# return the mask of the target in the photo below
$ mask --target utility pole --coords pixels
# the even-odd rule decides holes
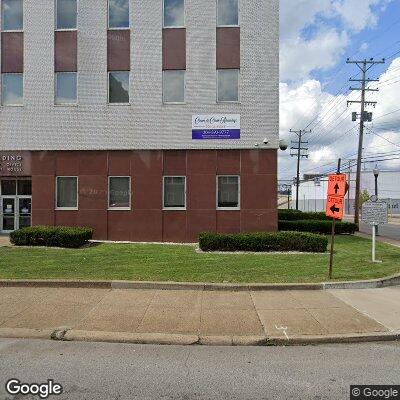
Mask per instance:
[[[291,129],[290,132],[295,133],[298,137],[298,141],[292,141],[291,152],[291,157],[297,157],[297,167],[296,190],[296,210],[300,209],[299,208],[299,196],[300,174],[300,162],[301,158],[308,158],[308,147],[303,147],[308,145],[308,141],[302,141],[302,136],[307,133],[311,133],[311,129],[310,131],[303,130],[295,131]]]
[[[378,91],[378,89],[372,89],[366,86],[371,82],[377,82],[377,79],[371,79],[367,78],[367,73],[371,68],[377,64],[385,64],[385,59],[376,62],[372,57],[370,60],[365,59],[360,61],[352,61],[347,58],[347,64],[356,64],[362,73],[362,79],[350,79],[350,82],[359,82],[362,87],[350,87],[350,91],[361,91],[361,101],[347,101],[347,106],[354,103],[359,103],[361,106],[361,110],[360,114],[355,113],[354,112],[352,118],[355,122],[359,116],[360,121],[358,154],[356,178],[355,199],[355,208],[354,221],[358,226],[359,222],[359,212],[360,198],[361,178],[362,158],[364,127],[364,122],[372,122],[372,113],[366,112],[365,109],[366,106],[376,106],[377,102],[365,100],[365,93],[368,91]]]

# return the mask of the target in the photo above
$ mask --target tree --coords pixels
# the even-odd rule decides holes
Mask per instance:
[[[361,210],[363,204],[368,201],[369,201],[370,197],[371,197],[368,191],[369,190],[364,190],[361,194],[360,192],[360,197],[359,206]]]

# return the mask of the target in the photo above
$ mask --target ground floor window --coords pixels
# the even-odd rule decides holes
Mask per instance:
[[[63,210],[78,210],[78,177],[56,177],[56,208]]]
[[[164,209],[169,209],[186,210],[186,177],[180,176],[165,176],[164,179],[164,184],[163,205]]]
[[[239,176],[217,176],[217,209],[240,209],[240,180]]]
[[[131,210],[131,177],[109,177],[108,194],[108,205],[109,209],[124,210]]]

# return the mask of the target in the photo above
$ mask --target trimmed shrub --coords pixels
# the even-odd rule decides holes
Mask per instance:
[[[230,234],[210,233],[205,233],[199,234],[199,246],[202,251],[239,251],[262,252],[283,251],[314,252],[322,253],[326,251],[328,243],[328,239],[324,236],[310,233],[298,232],[270,232]]]
[[[281,221],[286,221],[309,220],[318,220],[322,221],[331,220],[324,212],[304,212],[296,210],[278,210],[278,219]]]
[[[35,226],[20,229],[11,233],[10,238],[11,243],[17,246],[42,246],[53,247],[76,248],[80,247],[87,243],[93,236],[93,229],[85,227],[64,227],[42,226]]]
[[[294,221],[278,220],[278,229],[281,231],[288,231],[307,232],[323,234],[330,234],[332,231],[332,221],[314,220],[298,220]],[[337,221],[335,226],[335,230],[336,234],[354,234],[358,229],[357,225],[353,223],[347,222],[343,222]]]

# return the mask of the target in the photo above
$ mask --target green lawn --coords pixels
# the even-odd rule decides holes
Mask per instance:
[[[127,244],[102,244],[85,249],[16,248],[18,247],[0,248],[0,279],[88,279],[117,280],[182,281],[215,282],[326,282],[329,254],[266,254],[197,254],[193,246]],[[377,257],[383,260],[383,264],[374,264],[370,261],[371,255],[371,241],[351,236],[337,236],[336,241],[336,249],[334,271],[334,280],[353,280],[378,278],[400,272],[400,248],[381,243],[377,245]]]

